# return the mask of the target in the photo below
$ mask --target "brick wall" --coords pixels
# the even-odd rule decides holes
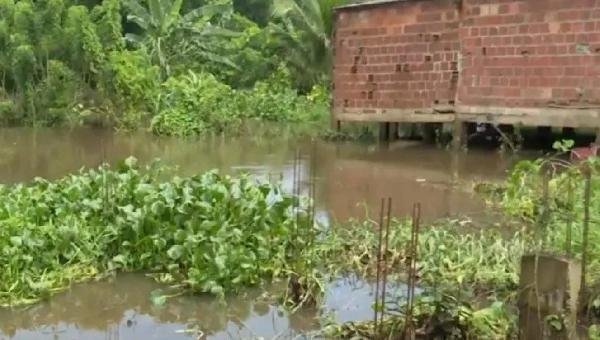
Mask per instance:
[[[471,105],[514,107],[542,107],[600,103],[600,1],[594,0],[492,0],[464,0],[460,32],[462,61],[462,69],[458,96],[460,104]]]
[[[452,0],[400,2],[384,5],[339,11],[336,16],[336,31],[333,43],[335,52],[333,77],[334,95],[334,110],[343,111],[357,110],[366,113],[373,112],[377,109],[408,109],[429,107],[437,103],[442,104],[453,103],[458,79],[458,55],[459,47],[458,20],[458,11]]]
[[[408,0],[383,4],[341,9],[336,12],[336,32],[333,39],[334,57],[333,83],[334,89],[334,112],[386,112],[395,109],[415,109],[456,103],[464,106],[523,107],[587,106],[600,104],[600,0]]]

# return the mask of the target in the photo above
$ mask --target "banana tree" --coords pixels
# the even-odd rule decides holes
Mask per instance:
[[[129,12],[127,16],[128,21],[135,23],[141,30],[140,34],[130,33],[126,34],[126,39],[136,44],[141,44],[146,46],[155,63],[159,65],[165,77],[169,76],[171,72],[170,59],[177,55],[190,52],[191,48],[182,48],[182,41],[187,40],[193,41],[194,52],[207,59],[235,66],[224,57],[212,53],[210,39],[219,35],[234,34],[224,29],[212,25],[211,21],[214,17],[230,10],[231,4],[224,2],[212,3],[192,10],[183,15],[181,13],[182,4],[183,0],[146,0],[147,6],[142,5],[142,0],[128,0],[125,5]]]
[[[333,9],[347,0],[278,0],[273,2],[272,15],[278,24],[273,26],[273,31],[279,41],[282,48],[286,50],[287,61],[289,66],[297,71],[298,75],[302,76],[304,85],[310,85],[318,82],[328,74],[332,59],[331,44]]]

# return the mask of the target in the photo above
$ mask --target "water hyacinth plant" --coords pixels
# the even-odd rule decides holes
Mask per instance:
[[[221,295],[281,274],[286,270],[294,227],[297,220],[294,210],[297,198],[283,193],[278,186],[256,181],[246,176],[235,178],[212,172],[190,177],[161,180],[162,165],[155,164],[141,169],[134,158],[130,158],[116,170],[103,166],[54,181],[35,179],[32,183],[0,187],[0,275],[0,305],[9,306],[30,303],[65,288],[71,283],[96,277],[116,271],[138,271],[158,273],[163,282],[176,283],[197,292],[205,292]],[[309,223],[301,213],[298,224]]]

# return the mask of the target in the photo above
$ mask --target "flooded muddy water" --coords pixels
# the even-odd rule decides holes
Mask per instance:
[[[147,133],[119,134],[108,130],[84,129],[67,130],[49,129],[0,129],[0,183],[11,183],[31,180],[35,177],[57,178],[85,167],[95,167],[104,162],[115,163],[133,155],[143,163],[159,158],[169,165],[176,166],[181,174],[194,174],[211,169],[219,169],[226,173],[246,172],[283,181],[285,187],[292,188],[293,166],[297,150],[301,153],[304,174],[306,180],[311,160],[315,162],[317,187],[317,203],[320,214],[339,220],[361,216],[371,207],[376,207],[382,197],[394,197],[394,214],[399,215],[408,214],[414,202],[422,202],[424,216],[435,218],[483,210],[481,202],[472,195],[470,183],[475,180],[501,178],[513,160],[494,151],[476,151],[454,154],[431,145],[409,143],[386,147],[348,143],[332,143],[302,139],[249,137],[231,138],[216,137],[197,140],[185,140],[173,138],[159,138]]]
[[[228,299],[223,304],[212,296],[184,295],[170,299],[164,306],[153,305],[149,297],[154,289],[165,288],[140,274],[120,274],[116,278],[73,286],[69,291],[56,295],[48,301],[32,306],[16,309],[0,309],[0,339],[19,339],[26,340],[49,339],[100,339],[104,340],[129,339],[269,339],[313,338],[312,334],[319,329],[318,317],[322,311],[304,310],[289,316],[273,302],[273,297],[263,295],[265,290],[275,294],[281,291],[282,285],[251,289]],[[374,315],[371,307],[375,285],[351,278],[336,280],[329,285],[325,300],[325,311],[339,322],[355,320],[369,320]],[[404,296],[405,287],[389,285],[388,290],[396,299]]]
[[[0,129],[0,184],[28,181],[35,177],[57,178],[85,167],[94,167],[104,162],[115,163],[131,155],[136,157],[143,163],[159,158],[168,165],[177,166],[178,173],[189,175],[215,168],[227,173],[248,172],[255,175],[282,181],[285,188],[292,188],[294,160],[299,151],[305,180],[313,163],[316,174],[316,200],[318,215],[323,223],[374,214],[382,197],[394,197],[393,213],[398,216],[409,213],[413,203],[422,202],[424,216],[429,219],[482,212],[485,206],[471,193],[472,181],[487,179],[501,179],[513,160],[492,151],[473,151],[455,154],[428,145],[404,143],[385,147],[347,143],[332,143],[303,139],[247,137],[233,138],[218,137],[195,140],[160,138],[145,133],[119,134],[111,131],[90,129],[60,130]],[[105,281],[77,285],[45,302],[23,309],[0,309],[0,339],[195,339],[201,334],[210,339],[269,338],[293,338],[319,328],[318,311],[305,311],[289,316],[261,296],[264,289],[258,288],[229,299],[226,305],[209,296],[182,296],[171,300],[163,307],[152,306],[149,293],[161,286],[140,274],[127,274]],[[346,279],[331,283],[326,298],[326,309],[334,313],[339,322],[372,318],[373,285]],[[272,287],[267,291],[278,291]]]

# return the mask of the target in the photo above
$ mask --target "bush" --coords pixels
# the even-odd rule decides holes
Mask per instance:
[[[14,119],[15,110],[15,106],[13,101],[9,99],[3,99],[0,95],[0,123],[5,124],[11,123]]]
[[[75,97],[79,86],[77,77],[73,71],[61,61],[55,60],[50,60],[47,65],[47,77],[37,90],[36,106],[40,112],[45,112],[44,123],[47,125],[53,125],[64,121],[68,112],[71,112],[70,108],[75,104]]]
[[[157,101],[157,113],[152,122],[152,129],[155,133],[165,135],[190,136],[211,132],[219,133],[229,129],[237,131],[241,124],[242,120],[257,120],[271,122],[314,122],[327,115],[328,109],[327,100],[328,96],[325,88],[317,86],[306,96],[300,95],[292,88],[286,75],[275,76],[264,82],[258,82],[254,88],[243,90],[233,90],[227,85],[220,82],[212,74],[202,73],[195,73],[189,70],[188,74],[170,77],[162,86]]]
[[[292,86],[289,74],[286,69],[280,69],[271,77],[265,81],[257,82],[252,90],[246,90],[240,91],[238,101],[239,108],[246,118],[258,119],[275,122],[306,122],[315,121],[325,116],[328,109],[327,99],[328,100],[327,90],[321,86],[315,86],[311,92],[307,95],[301,95]]]
[[[239,125],[240,118],[232,99],[234,93],[229,86],[219,82],[213,75],[204,73],[196,74],[191,71],[185,75],[170,77],[162,86],[158,101],[158,113],[152,120],[152,130],[158,134],[185,136],[190,136],[208,132],[221,132],[228,127]]]
[[[106,68],[106,82],[105,87],[111,92],[117,107],[120,112],[116,114],[116,120],[121,127],[130,128],[138,127],[143,120],[154,110],[154,104],[159,88],[160,74],[158,66],[153,66],[148,55],[142,50],[135,51],[119,51],[111,52],[109,56],[108,64]]]

